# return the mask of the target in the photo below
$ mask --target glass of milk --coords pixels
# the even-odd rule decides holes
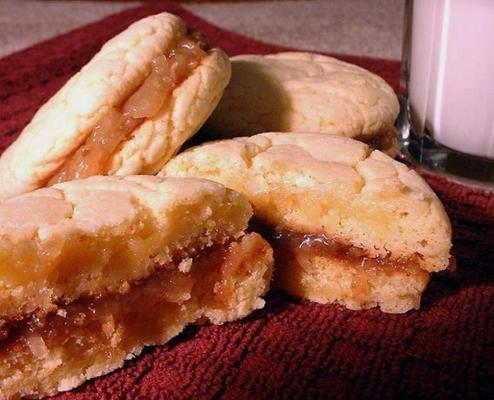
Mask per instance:
[[[407,0],[406,8],[401,79],[402,92],[401,99],[402,110],[398,123],[401,155],[414,164],[463,182],[494,190],[494,0]]]

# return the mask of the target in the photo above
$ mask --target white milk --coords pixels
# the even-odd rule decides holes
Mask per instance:
[[[423,132],[424,127],[429,131],[437,142],[455,150],[470,154],[494,159],[494,0],[415,0],[413,10],[411,57],[409,88],[409,99],[412,110],[412,121],[416,132]]]

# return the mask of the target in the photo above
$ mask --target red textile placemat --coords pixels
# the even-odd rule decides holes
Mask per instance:
[[[458,262],[457,272],[434,276],[423,298],[422,309],[402,315],[389,315],[373,310],[355,312],[333,305],[321,305],[296,299],[274,290],[267,297],[267,307],[242,321],[223,325],[190,328],[166,345],[147,349],[140,357],[126,363],[125,367],[104,377],[96,379],[69,393],[58,395],[62,399],[135,399],[139,398],[190,399],[215,398],[235,399],[370,398],[494,398],[494,196],[433,177],[425,177],[444,202],[454,228],[454,253]],[[204,32],[231,55],[243,53],[269,53],[286,49],[257,41],[217,28],[176,5],[163,4],[144,6],[119,13],[0,60],[0,151],[9,145],[38,108],[111,37],[135,20],[160,11],[174,12]],[[344,60],[356,63],[382,76],[396,89],[398,85],[399,62],[341,55]]]

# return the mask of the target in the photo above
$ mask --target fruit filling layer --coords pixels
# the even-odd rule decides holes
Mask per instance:
[[[371,147],[371,148],[380,150],[384,152],[390,152],[392,153],[396,151],[397,141],[397,134],[394,128],[387,130],[384,134],[378,135],[369,139],[365,137],[356,137],[355,139],[362,141]]]
[[[213,247],[192,258],[186,258],[157,272],[131,288],[124,294],[109,294],[95,298],[79,299],[42,318],[33,317],[7,324],[8,333],[0,343],[0,379],[6,378],[2,365],[8,365],[10,370],[27,367],[33,359],[45,357],[53,348],[70,362],[87,366],[90,358],[101,353],[101,357],[111,357],[112,352],[129,351],[137,347],[162,341],[171,325],[192,322],[201,317],[203,308],[227,310],[236,306],[235,295],[235,284],[249,278],[258,263],[264,261],[270,252],[269,244],[257,234],[251,233],[234,242]],[[181,323],[182,317],[191,319]]]
[[[408,273],[420,274],[424,272],[419,266],[418,255],[406,258],[392,258],[389,256],[377,258],[373,258],[368,256],[365,250],[349,244],[342,243],[328,237],[323,234],[307,234],[285,231],[268,233],[265,236],[272,245],[275,253],[275,258],[288,258],[296,262],[304,269],[308,271],[312,270],[314,257],[322,257],[336,259],[342,264],[349,268],[354,268],[358,273],[365,274],[373,274],[382,273],[390,275],[400,271],[405,271]]]
[[[173,90],[188,77],[207,55],[207,51],[210,47],[206,39],[197,31],[192,30],[185,36],[179,40],[171,51],[153,59],[151,72],[138,89],[119,107],[111,107],[103,118],[95,127],[84,142],[48,181],[48,185],[87,177],[104,173],[106,171],[109,158],[126,139],[132,131],[146,119],[155,116],[163,106]]]

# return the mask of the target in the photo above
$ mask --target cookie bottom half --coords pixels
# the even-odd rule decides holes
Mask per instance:
[[[384,312],[393,313],[400,313],[419,308],[421,296],[429,280],[429,273],[421,269],[415,259],[368,258],[362,249],[333,241],[322,235],[307,235],[290,232],[283,232],[267,236],[273,247],[276,263],[275,284],[293,295],[320,303],[337,303],[354,310],[378,307]]]
[[[182,331],[188,323],[207,321],[217,324],[240,318],[263,306],[262,296],[268,289],[272,271],[272,250],[266,241],[253,232],[229,244],[215,247],[193,258],[184,259],[177,265],[171,265],[132,287],[124,294],[109,294],[96,298],[79,299],[48,315],[42,320],[32,318],[13,323],[10,327],[8,337],[0,342],[0,398],[39,397],[70,389],[91,378],[102,375],[122,366],[124,362],[140,353],[144,346],[165,343]]]

